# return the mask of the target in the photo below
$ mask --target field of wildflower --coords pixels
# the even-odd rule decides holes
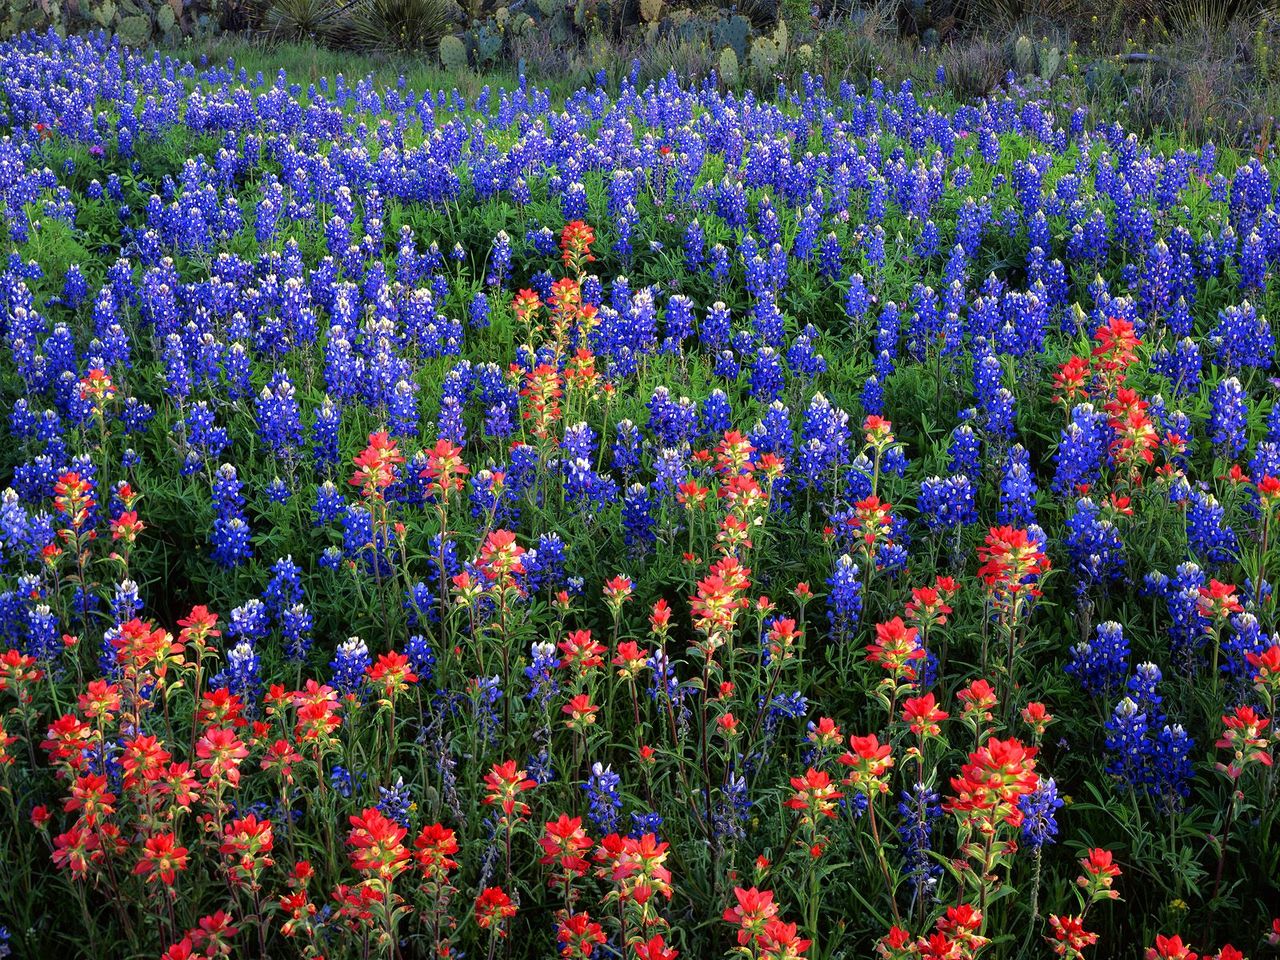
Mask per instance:
[[[1272,718],[1280,696],[1276,568],[1280,561],[1280,408],[1273,328],[1280,227],[1269,157],[1145,140],[1041,87],[1009,82],[986,101],[958,104],[929,84],[801,83],[745,94],[705,81],[607,82],[557,96],[524,83],[471,95],[349,77],[252,76],[236,65],[130,50],[112,38],[23,34],[0,43],[0,185],[6,248],[0,290],[0,957],[704,960],[1267,957],[1280,945],[1280,845]]]

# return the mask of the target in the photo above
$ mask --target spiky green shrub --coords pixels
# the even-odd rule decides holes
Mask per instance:
[[[351,43],[361,49],[405,52],[418,51],[433,52],[450,27],[448,9],[443,0],[363,0],[352,11],[348,28]]]

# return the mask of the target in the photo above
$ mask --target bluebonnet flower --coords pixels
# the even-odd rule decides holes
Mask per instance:
[[[523,558],[523,565],[525,569],[525,585],[530,592],[553,591],[564,584],[566,575],[565,568],[567,548],[559,534],[552,532],[540,536],[533,548],[528,551]]]
[[[1106,731],[1105,745],[1111,756],[1107,766],[1107,772],[1133,787],[1142,786],[1146,782],[1150,744],[1147,738],[1148,726],[1147,716],[1133,699],[1126,697],[1119,702],[1105,725]]]
[[[1086,403],[1073,408],[1069,425],[1062,431],[1062,437],[1054,457],[1056,466],[1053,488],[1058,493],[1069,494],[1081,486],[1095,484],[1107,460],[1111,433],[1105,414]]]
[[[1238,550],[1238,541],[1233,529],[1226,524],[1225,509],[1213,495],[1193,490],[1187,502],[1186,513],[1186,529],[1190,551],[1211,565],[1228,563]]]
[[[344,798],[350,798],[360,782],[364,781],[364,775],[354,773],[341,765],[335,764],[330,771],[330,785],[338,795]]]
[[[898,806],[899,814],[903,819],[898,829],[903,848],[904,870],[916,898],[929,898],[942,874],[942,866],[932,854],[932,838],[935,827],[942,814],[939,793],[922,783],[915,783],[910,792],[903,791]]]
[[[749,380],[752,395],[756,400],[766,404],[771,402],[780,396],[785,385],[785,376],[780,357],[772,347],[763,346],[758,351],[750,367]]]
[[[111,617],[114,623],[119,624],[125,623],[139,614],[142,606],[139,588],[136,582],[126,579],[117,584],[110,606]]]
[[[669,656],[663,649],[659,648],[647,659],[646,664],[650,673],[649,696],[655,701],[660,701],[665,698],[674,701],[679,700],[681,689]]]
[[[292,554],[276,561],[271,570],[272,576],[265,589],[262,598],[270,615],[279,622],[285,609],[301,602],[305,599],[301,581],[301,568],[293,561]]]
[[[948,450],[948,471],[953,474],[962,474],[967,477],[980,478],[980,462],[981,442],[970,424],[963,423],[952,432]]]
[[[1072,647],[1070,660],[1065,669],[1068,674],[1076,678],[1084,690],[1094,695],[1109,698],[1121,688],[1129,668],[1130,646],[1119,623],[1109,621],[1098,625],[1093,641],[1082,641]]]
[[[509,236],[503,231],[499,231],[495,237],[489,254],[486,280],[486,284],[493,287],[504,288],[508,282],[512,263],[512,249]]]
[[[231,567],[243,563],[252,556],[251,532],[242,509],[244,501],[241,491],[244,485],[239,481],[235,467],[224,463],[219,469],[213,482],[212,495],[215,517],[211,539],[214,559],[223,566]]]
[[[276,477],[268,483],[264,491],[267,501],[274,504],[283,504],[287,503],[291,496],[291,492],[288,486],[283,479]]]
[[[312,631],[313,623],[311,614],[303,603],[297,602],[280,612],[280,630],[285,643],[286,658],[291,662],[301,662],[308,656],[313,642]]]
[[[419,633],[410,636],[404,647],[404,654],[408,657],[410,668],[418,678],[418,683],[428,683],[435,677],[436,656],[427,638]]]
[[[692,274],[697,273],[701,267],[705,256],[705,237],[699,221],[695,218],[689,222],[685,228],[682,247],[683,247],[685,267],[688,272]]]
[[[1209,426],[1211,442],[1221,450],[1225,459],[1232,459],[1245,449],[1247,441],[1246,433],[1248,410],[1248,405],[1243,386],[1235,376],[1223,379],[1212,390],[1210,395],[1211,407]]]
[[[337,519],[345,512],[347,504],[341,493],[332,481],[326,481],[317,487],[314,510],[316,526],[325,526]]]
[[[484,292],[480,291],[475,294],[468,307],[468,323],[474,329],[483,329],[488,327],[490,323],[490,306],[488,298]]]
[[[524,669],[524,675],[530,682],[530,688],[525,699],[537,702],[542,710],[547,709],[549,701],[560,692],[557,677],[559,658],[554,642],[544,641],[532,643],[530,650],[530,662]]]
[[[1161,578],[1150,582],[1164,593],[1167,609],[1172,620],[1169,630],[1171,646],[1175,661],[1185,666],[1195,660],[1205,640],[1205,635],[1199,613],[1200,603],[1200,588],[1207,584],[1208,578],[1204,571],[1194,563],[1187,562],[1177,566],[1173,578]]]
[[[798,692],[776,694],[766,703],[761,700],[759,707],[765,710],[765,729],[772,731],[781,720],[789,720],[803,719],[808,710],[808,699]]]
[[[24,653],[46,664],[52,663],[60,657],[64,648],[62,643],[58,619],[47,604],[39,603],[30,607],[27,616],[27,636]]]
[[[1163,677],[1157,665],[1149,661],[1138,665],[1126,685],[1131,698],[1140,710],[1148,715],[1153,724],[1161,722],[1163,718],[1161,707],[1163,698],[1158,692],[1158,686]]]
[[[1232,677],[1240,690],[1247,690],[1252,682],[1255,671],[1246,660],[1249,653],[1260,654],[1270,647],[1272,640],[1263,630],[1261,624],[1253,613],[1245,611],[1229,618],[1230,628],[1220,642],[1223,655],[1220,670]]]
[[[1153,370],[1170,382],[1174,395],[1197,393],[1199,388],[1203,363],[1198,343],[1187,336],[1175,343],[1172,350],[1162,344],[1153,354],[1151,361]]]
[[[1123,578],[1125,563],[1124,546],[1116,526],[1092,499],[1086,497],[1076,501],[1075,510],[1068,519],[1065,542],[1077,580],[1077,591],[1082,592],[1095,585],[1103,585]]]
[[[258,642],[266,638],[270,631],[270,619],[267,606],[262,600],[255,598],[232,610],[229,619],[227,631],[229,637],[237,639],[246,639],[252,642]]]
[[[628,476],[637,471],[641,464],[642,447],[643,441],[641,433],[632,421],[624,419],[615,426],[615,438],[610,448],[613,467]]]
[[[276,456],[288,459],[302,443],[303,439],[300,415],[300,409],[293,386],[284,370],[280,370],[260,393],[255,403],[259,434],[266,442]]]
[[[468,684],[468,694],[471,700],[473,717],[477,721],[482,741],[486,744],[493,742],[497,735],[500,723],[497,710],[503,695],[499,676],[477,677]]]
[[[921,515],[930,530],[953,529],[977,522],[977,511],[972,484],[965,475],[957,475],[945,478],[931,477],[923,481],[918,506]]]
[[[731,776],[721,791],[721,798],[712,811],[713,834],[718,838],[727,841],[740,841],[746,837],[744,825],[749,818],[752,804],[748,794],[748,783],[743,775]]]
[[[329,665],[332,671],[331,684],[343,695],[360,694],[365,682],[365,674],[372,661],[366,644],[360,637],[351,637],[339,644]]]
[[[828,620],[835,637],[840,640],[849,640],[859,624],[862,610],[862,586],[859,568],[846,553],[839,558],[827,583],[830,588],[826,601]]]
[[[613,503],[618,499],[618,488],[616,482],[606,474],[597,473],[586,458],[577,458],[563,462],[564,476],[563,486],[565,494],[566,503],[579,509],[583,518],[589,520],[593,519],[603,507]]]
[[[632,812],[630,816],[632,823],[632,829],[628,835],[633,839],[637,839],[647,834],[651,834],[660,837],[663,824],[663,818],[658,812]]]
[[[629,486],[623,498],[622,509],[622,521],[625,544],[632,550],[642,552],[656,541],[654,510],[656,505],[646,484],[637,483]]]
[[[1038,850],[1046,844],[1052,844],[1058,832],[1055,812],[1065,804],[1058,796],[1055,779],[1041,777],[1035,790],[1018,798],[1018,807],[1023,815],[1021,830],[1024,841],[1033,849]]]
[[[996,522],[1025,528],[1036,523],[1034,508],[1037,489],[1033,474],[1030,469],[1029,454],[1021,444],[1016,444],[1009,449],[1001,476],[999,487],[999,503]]]
[[[1247,300],[1240,304],[1228,306],[1219,311],[1217,324],[1210,335],[1210,343],[1215,346],[1217,364],[1230,372],[1248,368],[1269,368],[1274,358],[1275,350],[1275,338],[1270,324]]]
[[[549,751],[545,745],[534,754],[529,757],[526,763],[526,767],[529,778],[539,785],[547,784],[555,780],[556,774]]]
[[[622,805],[618,790],[621,785],[621,777],[612,770],[611,765],[604,765],[597,762],[592,765],[589,777],[582,787],[587,794],[589,807],[588,816],[603,835],[615,832]]]
[[[1194,768],[1190,757],[1196,743],[1186,732],[1181,724],[1164,725],[1154,741],[1151,753],[1152,781],[1149,787],[1151,793],[1160,797],[1167,808],[1176,809],[1180,807],[1181,801],[1190,796],[1190,782],[1194,777]]]
[[[851,434],[848,424],[849,418],[846,412],[835,406],[821,393],[816,393],[803,415],[799,448],[799,465],[802,484],[819,492],[825,490],[831,473],[846,462]]]
[[[389,787],[378,786],[379,798],[376,808],[385,816],[393,820],[406,829],[410,827],[412,809],[415,805],[409,788],[404,782],[402,777],[397,777],[396,783]]]

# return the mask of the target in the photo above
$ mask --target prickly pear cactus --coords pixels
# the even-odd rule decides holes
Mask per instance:
[[[1050,81],[1058,74],[1062,61],[1062,54],[1058,47],[1043,43],[1038,47],[1037,54],[1038,70],[1040,78],[1046,81]]]
[[[1034,75],[1037,71],[1037,60],[1034,45],[1027,36],[1021,35],[1014,43],[1014,59],[1018,73],[1023,76]]]
[[[464,72],[468,67],[468,62],[466,46],[463,40],[455,35],[448,35],[440,39],[439,48],[439,54],[443,68],[452,72]]]
[[[740,81],[740,73],[738,56],[731,47],[725,47],[720,53],[718,65],[718,72],[720,77],[727,86],[736,87]]]
[[[478,65],[488,64],[495,61],[501,51],[502,39],[500,32],[490,28],[488,24],[483,24],[471,32],[471,41],[469,45],[475,52],[475,58]]]
[[[714,27],[712,39],[717,47],[731,47],[740,61],[746,58],[749,46],[750,36],[750,22],[746,17],[739,15],[734,15],[717,22]]]
[[[641,17],[645,23],[656,24],[661,18],[664,4],[663,0],[640,0],[639,5]]]
[[[754,39],[751,44],[750,55],[750,66],[755,74],[762,75],[773,71],[777,66],[781,58],[778,45],[773,38],[761,36]]]

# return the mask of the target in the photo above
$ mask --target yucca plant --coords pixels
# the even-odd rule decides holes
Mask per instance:
[[[349,37],[353,45],[363,49],[386,51],[434,51],[451,25],[445,0],[362,0],[352,11],[347,27]]]
[[[271,38],[278,41],[304,41],[326,38],[334,25],[335,16],[339,10],[338,4],[331,0],[271,0],[264,19],[264,25]]]
[[[1175,32],[1188,37],[1215,38],[1225,33],[1230,24],[1239,23],[1251,29],[1266,21],[1274,22],[1280,12],[1280,4],[1275,0],[1165,0],[1165,18]]]

